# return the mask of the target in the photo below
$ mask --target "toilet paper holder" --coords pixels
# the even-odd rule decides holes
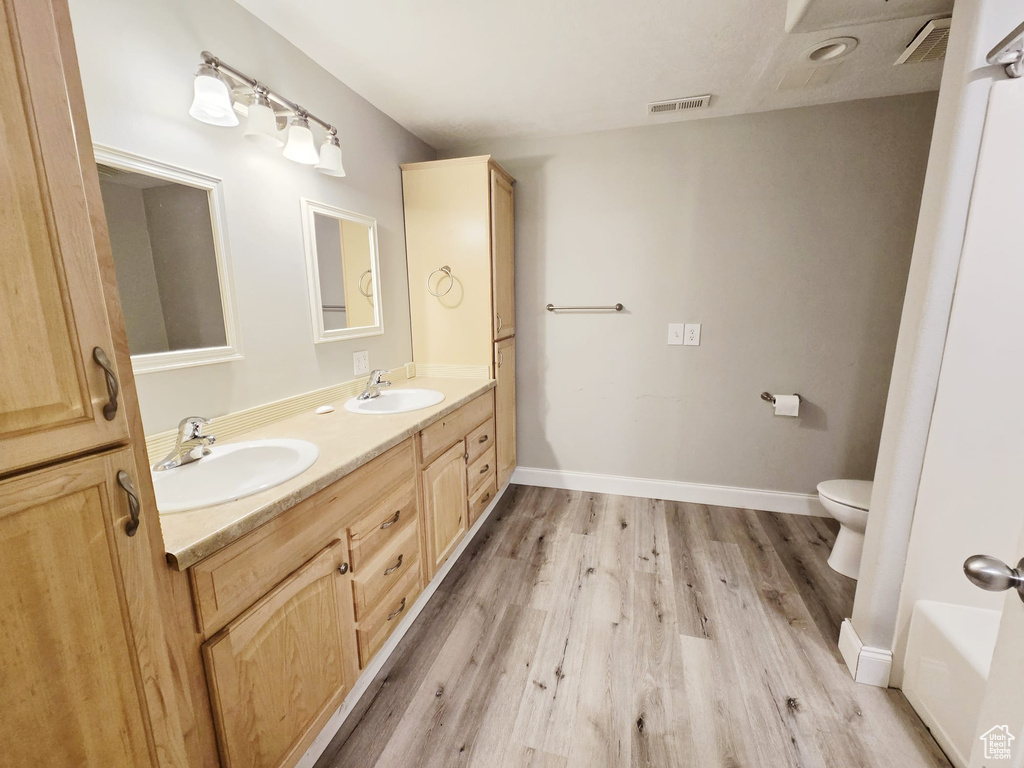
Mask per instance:
[[[774,396],[766,391],[761,393],[760,398],[765,401],[770,403],[774,406],[776,401]],[[795,395],[802,404],[803,400],[801,395],[794,393],[794,397]]]

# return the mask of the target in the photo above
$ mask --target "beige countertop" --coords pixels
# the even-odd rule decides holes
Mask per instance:
[[[277,421],[240,436],[238,440],[273,438],[295,438],[308,440],[319,446],[320,454],[313,466],[293,479],[265,491],[226,503],[184,512],[161,514],[160,519],[168,560],[173,567],[183,571],[380,455],[430,424],[495,386],[494,380],[418,377],[399,384],[395,388],[427,388],[444,392],[445,400],[435,406],[394,415],[365,415],[345,411],[343,401],[334,403],[335,411],[323,416],[312,411]],[[215,421],[210,430],[216,435]]]

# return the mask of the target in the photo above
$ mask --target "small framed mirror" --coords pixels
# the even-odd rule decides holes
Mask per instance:
[[[233,294],[220,179],[98,145],[94,148],[133,369],[136,374],[235,360],[242,358]]]
[[[315,343],[320,343],[383,334],[383,325],[379,281],[379,267],[376,219],[309,200],[304,198],[301,204],[312,324]]]

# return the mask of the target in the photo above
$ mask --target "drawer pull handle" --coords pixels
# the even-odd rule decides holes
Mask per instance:
[[[480,470],[480,474],[484,474],[488,472],[489,470],[489,464],[487,464]]]
[[[489,491],[488,493],[481,498],[480,503],[481,505],[485,505],[489,500],[491,495]]]
[[[397,610],[392,613],[387,617],[387,621],[391,621],[405,610],[407,597],[403,597],[400,605]]]
[[[384,573],[385,576],[389,575],[401,568],[403,562],[404,554],[400,554],[397,561],[395,565],[385,570]]]
[[[338,570],[342,575],[347,574],[350,568],[348,563],[344,562],[339,566]]]
[[[387,529],[399,521],[401,509],[395,512],[395,513],[392,519],[380,525],[379,528],[382,530]]]
[[[489,436],[485,434],[479,438],[478,443],[482,444],[483,443],[487,442],[489,440]]]
[[[125,526],[125,531],[127,536],[131,537],[135,535],[140,524],[140,501],[130,476],[126,471],[120,470],[117,475],[117,482],[125,492],[128,498],[130,519]]]
[[[119,385],[110,361],[104,350],[97,346],[93,351],[93,359],[100,366],[104,372],[108,394],[108,401],[103,407],[102,411],[105,419],[109,421],[113,420],[116,416],[118,407]]]

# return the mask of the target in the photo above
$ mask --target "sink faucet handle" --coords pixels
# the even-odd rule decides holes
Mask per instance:
[[[184,418],[180,423],[178,427],[179,435],[182,440],[190,440],[197,439],[202,437],[213,442],[211,437],[202,435],[202,428],[210,423],[210,420],[203,417],[192,416]]]
[[[390,386],[390,382],[382,381],[382,376],[390,373],[390,370],[376,369],[370,372],[368,382],[369,385],[375,385],[382,384],[380,385]]]

